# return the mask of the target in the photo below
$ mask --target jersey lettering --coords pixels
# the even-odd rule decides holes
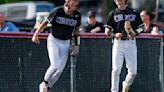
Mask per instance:
[[[130,15],[125,15],[125,20],[134,21],[135,21],[136,15],[132,14],[128,14]]]
[[[118,14],[120,15],[115,15],[114,17],[114,21],[117,22],[125,20],[134,21],[135,21],[136,15],[132,14],[125,15],[125,19],[123,16],[123,14]]]
[[[71,26],[76,26],[77,22],[77,20],[67,18],[61,17],[56,17],[56,22],[60,24],[63,24]]]
[[[117,15],[114,16],[114,21],[117,22],[124,20],[123,17],[123,15],[121,14]]]

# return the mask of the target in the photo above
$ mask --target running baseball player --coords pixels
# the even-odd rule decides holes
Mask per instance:
[[[135,36],[139,34],[138,33],[136,30],[138,27],[142,22],[139,13],[132,9],[128,7],[127,8],[126,2],[127,4],[127,0],[114,0],[115,4],[116,2],[117,7],[109,13],[108,18],[107,25],[105,25],[105,33],[106,35],[110,35],[113,37],[114,41],[113,40],[112,57],[112,67],[111,86],[111,92],[118,92],[119,90],[119,78],[121,71],[124,59],[125,57],[126,65],[126,66],[128,70],[128,74],[127,74],[125,79],[122,84],[122,92],[128,92],[129,88],[133,82],[134,79],[137,74],[137,49]],[[114,30],[113,31],[113,32],[110,31]]]
[[[77,10],[79,3],[79,1],[77,0],[65,0],[65,2],[63,6],[57,7],[52,11],[48,17],[35,32],[32,38],[32,42],[39,43],[39,41],[38,34],[46,27],[48,23],[50,23],[52,24],[51,28],[51,32],[48,37],[47,40],[47,46],[50,63],[50,65],[45,74],[44,79],[39,86],[39,92],[48,92],[48,91],[56,82],[60,76],[66,64],[66,62],[68,58],[70,44],[70,40],[72,36],[73,32],[76,35],[80,34],[79,33],[79,27],[81,23],[81,15]]]

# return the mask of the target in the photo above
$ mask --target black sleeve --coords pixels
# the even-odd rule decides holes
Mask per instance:
[[[56,14],[58,9],[60,8],[58,7],[57,7],[52,10],[47,18],[47,21],[50,23],[52,21]]]
[[[79,27],[81,24],[81,14],[79,12],[79,15],[76,27]]]
[[[83,27],[83,31],[86,32],[90,32],[91,29],[88,23],[86,23]]]
[[[88,26],[84,26],[85,33],[86,32],[90,32],[90,30]]]
[[[104,32],[105,31],[104,26],[104,24],[100,22],[99,25],[99,26],[101,30],[100,32]]]
[[[135,30],[143,23],[139,13],[140,12],[136,12],[136,19],[135,26],[134,30]]]
[[[143,31],[141,27],[140,29],[139,26],[143,23],[141,17],[140,18],[140,13],[139,12],[135,12],[136,18],[134,23],[133,30],[135,31],[136,35],[137,35]]]
[[[114,10],[110,11],[112,12],[109,12],[107,20],[107,24],[105,24],[111,27],[115,26],[113,25],[114,23],[114,17],[113,19],[114,15]]]

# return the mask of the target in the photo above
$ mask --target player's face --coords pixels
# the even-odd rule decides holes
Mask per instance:
[[[87,17],[87,21],[89,23],[87,24],[94,25],[96,21],[94,17]]]
[[[127,0],[114,0],[117,6],[119,6],[126,5],[125,1]]]
[[[69,4],[71,9],[72,11],[73,9],[73,11],[78,9],[79,3],[79,1],[77,0],[71,0]]]
[[[146,14],[146,11],[142,11],[140,14],[140,16],[143,22],[150,20],[149,19],[149,15]]]

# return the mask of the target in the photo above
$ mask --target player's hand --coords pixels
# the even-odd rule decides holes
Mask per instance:
[[[89,32],[94,33],[98,32],[94,29],[93,29]]]
[[[40,41],[38,37],[38,33],[34,33],[33,37],[32,38],[32,42],[37,43],[38,43],[39,45]]]
[[[106,35],[110,35],[109,32],[110,34],[110,29],[106,27],[105,29],[105,33]]]
[[[115,36],[116,39],[120,39],[122,37],[122,33],[116,33]]]

